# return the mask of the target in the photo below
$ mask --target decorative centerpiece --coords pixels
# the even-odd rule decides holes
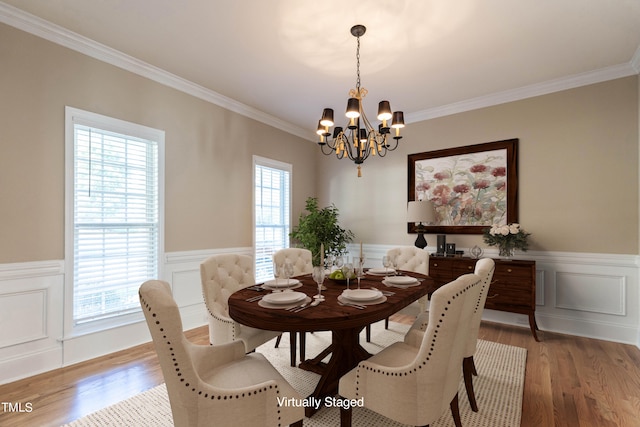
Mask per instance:
[[[527,232],[517,223],[511,223],[513,224],[499,225],[494,225],[490,228],[486,228],[484,231],[484,242],[491,246],[498,246],[499,250],[499,256],[509,260],[513,256],[515,248],[526,252],[528,248],[528,243],[527,238],[532,234]]]

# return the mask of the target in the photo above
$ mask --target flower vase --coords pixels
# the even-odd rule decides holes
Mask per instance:
[[[514,248],[510,246],[501,246],[503,245],[499,246],[499,255],[503,260],[507,260],[507,261],[511,260],[514,254]]]

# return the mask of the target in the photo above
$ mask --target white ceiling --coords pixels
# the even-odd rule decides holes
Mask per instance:
[[[356,40],[349,32],[351,25],[364,24],[368,31],[361,39],[361,85],[370,91],[364,105],[373,117],[379,100],[388,99],[394,110],[403,110],[409,122],[638,73],[640,69],[640,0],[301,0],[6,0],[0,3],[0,21],[12,25],[172,85],[310,139],[324,106],[333,108],[341,116],[350,89],[356,86]]]

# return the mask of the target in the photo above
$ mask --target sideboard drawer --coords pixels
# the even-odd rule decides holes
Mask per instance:
[[[465,274],[474,273],[475,269],[475,265],[477,261],[476,259],[461,258],[454,263],[453,270],[453,277],[456,278],[460,276]]]
[[[519,307],[523,309],[530,309],[532,296],[530,290],[518,284],[503,282],[496,280],[491,284],[487,297],[485,308],[494,309],[498,309],[498,310],[511,307]]]

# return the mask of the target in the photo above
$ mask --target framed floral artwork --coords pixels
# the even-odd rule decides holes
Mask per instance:
[[[435,206],[436,218],[434,223],[425,226],[425,233],[454,234],[482,234],[484,229],[495,224],[500,225],[518,222],[518,206],[517,153],[518,139],[499,141],[408,155],[408,200],[431,200]],[[408,223],[408,233],[416,233],[414,223]]]

